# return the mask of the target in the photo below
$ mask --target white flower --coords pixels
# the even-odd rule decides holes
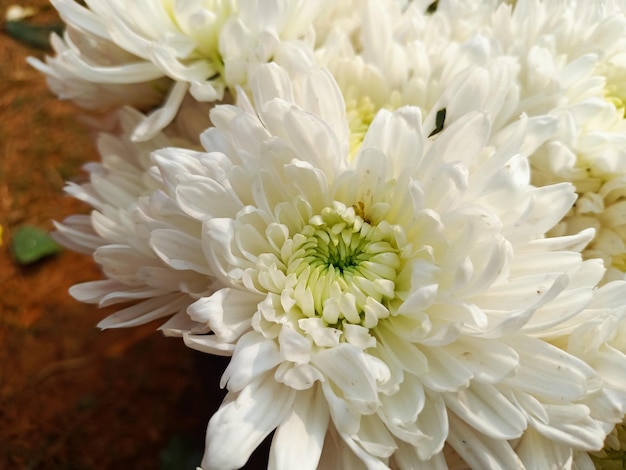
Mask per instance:
[[[624,96],[623,79],[626,75],[626,20],[623,1],[583,2],[555,2],[535,0],[517,1],[514,7],[501,6],[493,16],[487,28],[506,54],[518,59],[521,66],[519,76],[520,96],[518,111],[532,115],[548,113],[559,119],[558,133],[531,156],[534,183],[538,185],[567,181],[575,185],[579,198],[574,209],[566,216],[554,234],[573,234],[586,227],[594,227],[597,236],[583,253],[586,258],[602,258],[608,270],[604,280],[624,279],[626,244],[625,220],[621,217],[626,169],[626,122],[624,118]]]
[[[106,278],[73,286],[69,292],[78,300],[103,306],[131,303],[98,323],[101,328],[115,328],[135,326],[160,318],[173,316],[163,327],[172,335],[179,329],[187,331],[203,331],[202,326],[194,324],[186,314],[187,307],[198,298],[208,294],[214,290],[212,278],[208,273],[174,267],[176,261],[168,259],[166,264],[153,249],[150,235],[158,229],[167,230],[172,223],[177,227],[177,234],[182,237],[182,230],[188,230],[187,238],[191,239],[200,233],[200,224],[169,205],[160,192],[163,184],[151,170],[150,151],[170,145],[183,145],[193,149],[195,144],[190,139],[160,134],[148,142],[138,143],[131,142],[129,135],[144,116],[130,108],[119,112],[119,122],[122,128],[121,135],[101,134],[97,141],[101,162],[88,164],[85,168],[89,173],[89,182],[82,184],[69,183],[65,189],[68,194],[89,204],[94,209],[90,215],[72,215],[56,228],[55,239],[70,249],[92,255],[101,267]],[[186,246],[181,238],[176,247],[180,250],[193,250],[193,244]],[[202,254],[198,243],[198,254]]]
[[[335,28],[316,53],[317,60],[332,72],[346,98],[353,146],[357,148],[378,108],[394,109],[410,103],[430,112],[443,91],[470,64],[491,68],[499,62],[508,62],[514,65],[501,79],[516,82],[501,99],[499,112],[494,115],[493,129],[498,129],[517,119],[520,113],[535,115],[550,114],[558,118],[558,132],[531,155],[533,184],[544,185],[565,181],[576,185],[579,201],[555,231],[553,235],[574,234],[589,226],[596,230],[596,237],[584,252],[585,258],[603,258],[608,269],[604,280],[625,278],[626,226],[622,217],[626,153],[626,122],[624,118],[626,63],[626,22],[620,2],[550,2],[531,0],[516,2],[514,6],[489,2],[438,2],[435,13],[429,13],[425,2],[413,2],[407,6],[394,1],[370,0],[361,8],[358,26],[345,32]],[[476,106],[470,98],[467,103],[468,110]]]
[[[317,61],[332,73],[344,95],[348,112],[353,148],[357,148],[378,109],[393,110],[405,105],[419,106],[426,113],[434,109],[439,98],[455,79],[470,66],[479,66],[489,70],[493,80],[499,71],[502,84],[494,84],[494,93],[499,96],[487,102],[494,109],[486,109],[499,121],[492,123],[497,129],[520,116],[517,107],[518,86],[512,86],[517,74],[515,61],[502,55],[497,43],[477,33],[494,7],[494,2],[439,2],[435,12],[429,12],[427,3],[415,1],[406,6],[395,0],[368,0],[358,9],[354,9],[360,16],[358,27],[353,30],[332,29],[324,43],[315,52]],[[475,109],[484,97],[476,94],[465,103],[466,109]]]
[[[129,54],[108,41],[103,40],[90,32],[73,28],[68,26],[62,39],[54,33],[51,37],[51,45],[55,53],[55,57],[49,57],[43,62],[30,56],[27,61],[46,76],[49,88],[61,99],[71,100],[84,109],[105,111],[125,106],[147,109],[161,104],[172,82],[165,77],[148,79],[134,83],[127,83],[111,80],[96,80],[84,74],[80,74],[73,66],[68,63],[68,58],[74,57],[79,51],[83,61],[94,66],[101,62],[107,63],[112,69],[115,65],[123,70],[128,69]]]
[[[30,63],[49,76],[51,87],[59,96],[72,99],[85,107],[112,107],[124,98],[126,105],[159,105],[134,131],[134,140],[148,140],[171,122],[188,91],[199,102],[222,101],[227,91],[234,92],[237,85],[246,85],[248,68],[257,63],[271,61],[300,67],[313,64],[312,51],[315,36],[312,22],[328,1],[315,2],[274,0],[266,3],[255,0],[151,0],[131,3],[121,0],[88,0],[85,7],[74,0],[52,0],[53,4],[70,29],[63,39],[54,38],[55,57],[48,58],[46,64],[31,58]],[[140,89],[141,96],[133,96]]]
[[[172,267],[209,272],[224,286],[188,307],[190,317],[210,330],[210,334],[184,333],[186,344],[206,352],[233,355],[221,381],[229,393],[208,427],[203,468],[241,468],[257,445],[275,429],[270,455],[270,468],[414,468],[445,467],[443,448],[446,442],[474,468],[563,468],[576,450],[599,449],[612,425],[621,420],[625,405],[608,392],[593,367],[550,340],[566,338],[579,324],[604,272],[600,260],[582,261],[579,252],[592,236],[591,231],[548,239],[543,236],[569,209],[576,197],[570,184],[531,187],[526,156],[554,132],[555,122],[549,118],[524,119],[492,136],[489,115],[479,110],[494,108],[487,90],[500,80],[483,71],[467,70],[437,102],[452,118],[439,127],[434,110],[423,119],[417,107],[378,111],[357,150],[351,156],[349,127],[343,98],[330,74],[320,70],[292,77],[275,65],[260,66],[252,81],[253,103],[241,95],[239,107],[217,106],[210,115],[215,126],[201,136],[206,154],[177,149],[158,150],[154,155],[172,204],[203,225],[197,243],[202,243],[203,261],[192,251],[174,256],[175,229],[153,231],[152,246]],[[478,110],[461,114],[471,96]],[[508,92],[498,89],[496,101]],[[183,228],[180,238],[190,240]]]

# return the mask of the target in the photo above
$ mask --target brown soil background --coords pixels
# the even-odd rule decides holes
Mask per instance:
[[[97,157],[88,133],[77,120],[78,110],[69,103],[57,100],[48,90],[43,77],[24,61],[28,55],[43,57],[45,52],[24,45],[0,32],[0,224],[4,230],[0,254],[0,469],[116,469],[193,468],[200,462],[197,453],[186,463],[182,460],[189,452],[176,454],[177,444],[202,452],[206,422],[222,400],[217,382],[226,362],[188,349],[180,340],[162,337],[154,323],[136,329],[100,331],[95,328],[96,323],[112,311],[78,303],[68,295],[68,288],[75,283],[101,278],[100,272],[89,257],[67,251],[28,267],[21,267],[13,259],[10,247],[13,231],[25,224],[51,230],[53,220],[62,220],[70,214],[87,212],[89,208],[63,194],[64,182],[85,180],[81,165]],[[31,21],[38,23],[59,20],[46,0],[32,0],[27,6],[37,7],[39,12]],[[3,17],[11,1],[0,0],[0,13]],[[173,455],[179,459],[175,464],[165,465],[165,461]],[[247,468],[259,468],[252,461]]]

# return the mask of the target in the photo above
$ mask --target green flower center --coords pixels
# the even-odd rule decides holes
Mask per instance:
[[[361,231],[353,232],[354,227],[341,223],[330,226],[324,223],[317,225],[307,225],[303,232],[307,238],[305,252],[305,257],[311,266],[321,266],[327,270],[333,270],[340,275],[357,270],[361,262],[367,260],[370,256],[367,249],[367,240]],[[370,227],[366,227],[364,232],[368,231]],[[362,221],[356,220],[361,225]]]
[[[290,241],[288,250],[283,250],[283,262],[287,269],[285,273],[293,286],[293,300],[306,317],[322,317],[329,326],[340,327],[343,322],[360,325],[370,328],[376,325],[379,319],[389,315],[388,302],[395,297],[396,278],[402,262],[396,240],[397,228],[385,222],[371,225],[355,212],[354,208],[337,203],[333,207],[325,208],[320,215],[313,216],[309,221]]]

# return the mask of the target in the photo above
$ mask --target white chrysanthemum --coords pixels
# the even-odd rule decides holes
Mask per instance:
[[[502,55],[497,43],[476,33],[495,7],[495,2],[438,2],[436,11],[430,11],[430,2],[412,2],[406,6],[395,0],[367,0],[358,11],[360,18],[357,29],[346,31],[335,27],[323,45],[316,50],[316,58],[319,64],[328,68],[335,78],[345,98],[350,124],[353,151],[358,148],[368,127],[377,111],[381,109],[393,110],[405,105],[419,106],[425,113],[433,110],[440,96],[461,73],[470,66],[478,66],[489,69],[493,81],[499,72],[499,83],[494,83],[494,93],[500,98],[489,100],[491,114],[499,120],[492,125],[498,128],[518,117],[517,104],[517,87],[511,85],[517,74],[514,61]],[[478,93],[469,99],[460,113],[473,109],[485,98]]]
[[[624,277],[626,246],[626,225],[621,215],[626,171],[626,122],[624,118],[624,91],[622,78],[626,76],[626,20],[623,1],[579,2],[555,2],[536,0],[523,0],[515,3],[515,7],[501,6],[492,18],[488,28],[505,53],[517,58],[521,67],[519,76],[520,98],[518,110],[531,115],[549,113],[559,118],[559,128],[555,136],[531,156],[534,183],[540,185],[563,181],[572,182],[576,187],[579,198],[574,209],[564,219],[556,234],[573,234],[586,227],[596,228],[596,237],[583,254],[589,258],[598,257],[603,259],[608,269],[605,281]]]
[[[125,51],[87,31],[75,29],[69,26],[62,39],[54,33],[51,37],[51,45],[55,53],[55,57],[48,57],[45,63],[32,57],[26,59],[30,64],[46,75],[48,86],[60,99],[72,100],[82,108],[90,110],[108,110],[123,106],[131,106],[143,109],[147,109],[161,104],[171,84],[170,80],[166,78],[148,79],[134,83],[105,82],[101,80],[90,80],[89,77],[78,74],[76,70],[66,63],[66,58],[75,55],[79,49],[84,60],[95,66],[99,62],[123,67],[132,57]]]
[[[401,7],[401,2],[369,0],[360,11],[361,19],[356,28],[347,32],[335,29],[322,47],[316,51],[318,62],[328,67],[337,80],[346,99],[352,132],[353,146],[357,147],[377,110],[382,108],[395,109],[402,105],[413,104],[430,111],[441,93],[461,71],[471,64],[487,67],[502,61],[516,63],[518,68],[511,76],[503,75],[502,80],[516,81],[516,87],[510,87],[493,125],[496,130],[524,113],[530,115],[552,114],[559,119],[559,131],[532,156],[534,184],[542,185],[566,180],[574,184],[580,197],[575,209],[567,216],[555,234],[574,234],[586,227],[595,227],[597,235],[584,254],[588,258],[601,257],[608,268],[605,280],[623,278],[626,245],[624,220],[620,217],[625,174],[626,122],[624,118],[624,88],[622,78],[626,76],[626,22],[619,2],[547,2],[532,0],[516,2],[514,6],[489,2],[438,1],[435,12],[429,11],[429,3],[415,2]],[[469,99],[466,107],[470,110],[475,104]]]
[[[265,2],[254,0],[152,0],[131,3],[121,0],[87,0],[86,7],[74,0],[51,0],[70,30],[62,39],[56,37],[53,44],[57,54],[44,63],[32,58],[31,63],[48,76],[52,89],[61,96],[73,99],[79,104],[91,107],[110,107],[123,97],[128,105],[148,104],[160,106],[134,131],[133,138],[141,140],[149,139],[173,120],[182,101],[188,92],[198,101],[211,102],[223,100],[225,92],[246,83],[248,68],[259,62],[275,61],[297,67],[312,64],[312,50],[315,38],[312,22],[327,2],[288,1],[276,0]],[[141,89],[143,97],[131,95]]]
[[[150,151],[172,145],[194,146],[193,140],[185,138],[167,137],[161,133],[148,142],[131,143],[129,135],[144,116],[130,108],[119,112],[119,121],[122,128],[121,135],[102,134],[97,141],[101,162],[88,164],[85,168],[89,173],[89,182],[82,184],[69,183],[66,189],[68,194],[89,204],[94,209],[90,215],[73,215],[57,226],[56,239],[70,249],[92,255],[102,269],[106,279],[82,283],[72,287],[69,292],[79,300],[104,306],[122,304],[122,309],[100,322],[100,328],[114,328],[135,326],[163,317],[174,316],[163,327],[173,334],[179,329],[203,332],[202,326],[194,324],[186,314],[187,307],[198,298],[214,291],[213,281],[209,273],[200,270],[178,269],[172,260],[162,261],[152,247],[150,235],[158,229],[166,230],[173,224],[181,238],[179,248],[184,249],[183,230],[191,240],[199,235],[201,227],[199,223],[170,205],[160,192],[163,185],[155,173],[151,172]]]
[[[469,70],[438,103],[456,117],[437,134],[434,111],[423,120],[418,107],[377,112],[354,156],[350,155],[350,134],[343,98],[330,75],[320,70],[292,80],[279,67],[261,66],[252,83],[254,106],[242,97],[240,107],[219,106],[211,113],[214,124],[202,137],[207,154],[180,149],[159,150],[154,156],[172,203],[202,224],[203,261],[194,250],[178,250],[177,240],[189,240],[189,233],[158,229],[150,236],[154,249],[179,269],[205,266],[225,287],[191,305],[188,312],[194,321],[205,324],[211,334],[184,334],[188,345],[207,352],[233,355],[221,381],[229,393],[208,426],[204,468],[241,468],[257,445],[275,429],[270,456],[271,468],[413,468],[445,467],[443,448],[446,442],[474,468],[565,467],[574,450],[599,449],[613,424],[621,421],[624,405],[606,390],[600,376],[585,361],[550,343],[550,338],[563,338],[578,326],[577,318],[592,299],[603,270],[600,260],[582,261],[578,251],[591,239],[591,232],[549,239],[542,237],[568,210],[576,197],[570,184],[531,187],[526,157],[555,130],[551,118],[523,119],[499,134],[490,136],[490,118],[482,112],[459,113],[471,95],[488,96],[490,77]]]

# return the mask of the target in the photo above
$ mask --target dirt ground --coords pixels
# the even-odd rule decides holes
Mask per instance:
[[[95,326],[109,311],[78,303],[68,295],[68,288],[78,282],[100,278],[99,271],[89,257],[67,251],[28,267],[21,267],[14,260],[10,249],[13,232],[25,223],[49,230],[53,220],[61,220],[73,213],[86,212],[88,208],[63,194],[64,181],[85,179],[81,164],[97,158],[87,132],[76,120],[77,110],[69,103],[58,101],[48,90],[43,77],[25,63],[28,55],[42,57],[44,52],[24,45],[0,31],[0,224],[4,230],[0,256],[0,445],[0,468],[23,469],[155,469],[192,469],[199,463],[207,421],[222,399],[217,382],[226,362],[187,349],[181,340],[161,337],[153,323],[133,330],[98,331]],[[25,5],[40,8],[34,21],[51,21],[56,18],[45,0],[34,0]],[[10,1],[0,0],[0,13],[3,18]],[[248,468],[258,468],[260,464],[252,462]]]

